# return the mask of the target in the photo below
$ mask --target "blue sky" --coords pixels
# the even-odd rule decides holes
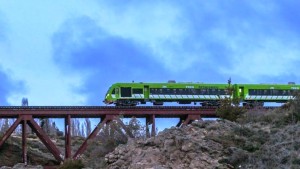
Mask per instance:
[[[146,82],[165,82],[169,80],[214,83],[226,83],[228,78],[232,78],[233,83],[285,83],[292,81],[299,83],[300,77],[298,73],[300,60],[300,13],[298,9],[300,2],[290,0],[282,1],[260,0],[243,1],[237,0],[220,1],[182,0],[147,1],[133,0],[119,1],[115,0],[65,1],[40,1],[36,0],[18,1],[12,1],[0,0],[0,105],[20,105],[22,97],[27,97],[30,105],[103,105],[102,101],[106,91],[112,83],[121,82],[141,81]]]

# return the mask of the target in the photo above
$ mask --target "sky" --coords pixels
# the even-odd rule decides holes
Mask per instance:
[[[0,0],[0,106],[10,105],[15,106],[21,105],[22,97],[27,97],[31,106],[90,105],[103,105],[104,95],[111,84],[118,82],[165,82],[171,80],[183,82],[226,83],[230,76],[233,83],[277,83],[300,82],[300,76],[298,72],[300,61],[300,13],[299,9],[300,1],[292,0],[279,1],[267,0],[229,0],[225,1],[217,0],[153,0],[149,1],[131,0],[118,1],[114,0],[40,1],[36,0],[18,1]]]

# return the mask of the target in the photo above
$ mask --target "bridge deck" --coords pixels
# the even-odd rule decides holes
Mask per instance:
[[[109,114],[118,115],[122,115],[125,117],[133,117],[131,116],[140,117],[145,117],[149,115],[155,115],[158,117],[179,117],[184,116],[189,114],[194,115],[200,115],[203,117],[215,117],[216,115],[215,113],[216,107],[187,106],[127,106],[122,107],[114,106],[2,106],[0,109],[0,118],[15,118],[21,115],[31,115],[35,118],[43,117],[56,118],[62,118],[70,114],[73,117],[91,117],[89,118],[98,117],[102,117]]]

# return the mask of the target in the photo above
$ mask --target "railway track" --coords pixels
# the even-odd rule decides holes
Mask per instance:
[[[56,110],[76,110],[74,109],[81,110],[103,110],[101,109],[110,110],[115,110],[138,109],[136,110],[143,109],[149,109],[153,110],[162,109],[171,109],[169,110],[176,109],[216,109],[219,107],[215,106],[0,106],[0,110],[45,110],[49,109]],[[270,109],[279,108],[275,106],[266,106],[264,107],[258,107],[256,108],[263,109]],[[252,108],[247,108],[250,109]]]

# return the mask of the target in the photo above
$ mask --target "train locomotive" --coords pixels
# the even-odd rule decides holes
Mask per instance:
[[[179,104],[200,104],[203,106],[218,106],[221,99],[225,98],[234,97],[239,98],[239,99],[243,105],[250,105],[257,104],[261,106],[266,102],[284,103],[293,98],[293,93],[300,89],[300,85],[296,85],[295,83],[281,84],[231,84],[231,92],[229,92],[229,84],[219,84],[197,83],[177,83],[174,81],[170,81],[166,83],[142,83],[144,82],[136,83],[116,83],[112,85],[106,93],[104,103],[107,104],[114,104],[117,106],[134,106],[140,104],[152,103],[154,105],[162,105],[167,102],[175,102]]]

